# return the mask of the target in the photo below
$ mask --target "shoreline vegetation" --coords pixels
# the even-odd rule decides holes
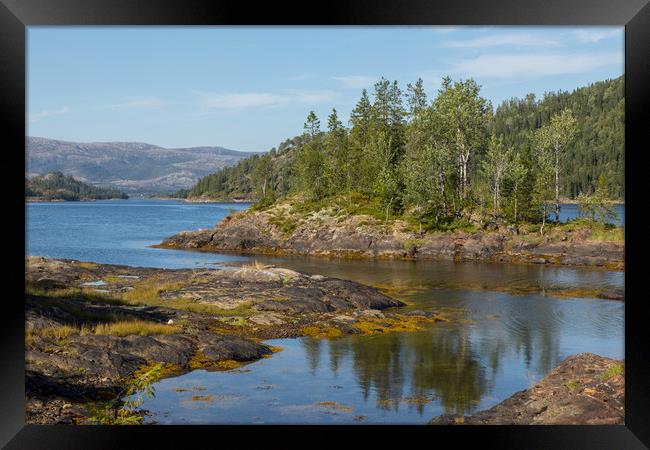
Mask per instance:
[[[306,255],[347,258],[446,259],[589,266],[624,270],[624,228],[609,225],[617,216],[614,199],[624,198],[622,171],[623,79],[607,80],[570,92],[549,93],[541,101],[530,95],[523,100],[513,99],[494,109],[473,79],[454,81],[446,76],[435,98],[428,99],[421,78],[403,92],[397,84],[383,78],[375,84],[372,96],[364,89],[346,127],[333,108],[323,132],[320,119],[311,110],[303,126],[304,132],[263,155],[257,155],[203,178],[185,194],[190,201],[230,197],[256,199],[249,210],[228,216],[212,230],[186,231],[166,239],[156,247],[271,255]],[[565,224],[559,223],[561,202],[569,199],[579,204],[580,218]]]
[[[577,88],[572,92],[549,92],[539,101],[532,93],[521,99],[510,99],[495,108],[481,94],[481,87],[471,79],[455,81],[445,77],[436,97],[428,99],[422,80],[407,85],[404,92],[396,82],[383,79],[376,83],[372,94],[364,89],[346,127],[334,108],[321,129],[321,121],[312,110],[308,116],[302,134],[286,140],[265,154],[255,155],[200,179],[192,189],[179,191],[177,196],[192,199],[218,199],[241,198],[256,202],[269,203],[290,193],[303,192],[318,200],[334,193],[356,192],[377,197],[390,215],[413,214],[439,223],[471,209],[517,221],[540,220],[542,203],[578,202],[579,197],[593,195],[599,187],[604,201],[624,199],[623,143],[624,91],[623,77]]]
[[[469,222],[455,230],[419,232],[418,224],[408,220],[396,219],[386,222],[370,201],[355,197],[352,208],[348,206],[345,197],[316,204],[294,196],[266,207],[254,206],[250,209],[232,214],[223,219],[215,228],[182,232],[166,239],[153,247],[248,254],[283,255],[305,255],[335,258],[382,259],[419,259],[428,260],[443,259],[601,267],[612,270],[624,270],[624,228],[579,219],[563,224],[547,223],[544,236],[539,234],[539,224],[521,224],[517,226],[491,222],[480,227]]]
[[[257,264],[247,265],[231,270],[207,269],[166,269],[143,268],[29,256],[26,260],[26,419],[28,423],[93,424],[141,424],[147,411],[138,410],[139,402],[133,396],[152,394],[151,385],[162,378],[179,375],[196,369],[217,370],[237,370],[246,364],[283,350],[263,343],[265,339],[296,337],[333,338],[349,334],[369,334],[418,331],[449,319],[438,313],[411,309],[401,310],[406,305],[375,288],[344,280]],[[619,410],[606,410],[607,420],[617,421]]]

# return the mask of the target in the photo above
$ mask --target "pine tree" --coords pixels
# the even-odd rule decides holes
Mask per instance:
[[[413,119],[425,110],[427,106],[427,98],[426,94],[424,90],[423,81],[420,77],[413,86],[411,83],[407,84],[407,103],[409,108],[408,113],[410,118]]]
[[[328,117],[328,133],[325,141],[326,155],[326,174],[328,181],[328,191],[334,193],[342,190],[346,190],[349,199],[352,187],[352,176],[346,136],[346,131],[338,117],[336,109],[333,109],[331,113]]]
[[[320,121],[313,110],[308,114],[306,121],[304,125],[304,129],[311,139],[314,139],[320,131]]]

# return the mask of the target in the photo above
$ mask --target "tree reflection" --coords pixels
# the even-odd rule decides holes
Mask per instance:
[[[460,326],[440,332],[394,333],[371,336],[356,336],[330,340],[302,339],[308,364],[313,374],[317,370],[324,342],[328,346],[329,366],[333,373],[337,371],[343,359],[349,359],[357,382],[366,400],[374,394],[377,408],[396,411],[409,399],[421,413],[426,402],[420,400],[435,398],[447,412],[460,414],[469,413],[478,405],[487,388],[485,372],[472,350],[469,333]]]

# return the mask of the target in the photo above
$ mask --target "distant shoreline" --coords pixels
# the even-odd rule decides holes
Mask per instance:
[[[234,199],[181,199],[187,203],[254,203],[254,201],[252,200]]]
[[[561,199],[560,201],[560,205],[578,205],[578,200],[576,199]],[[619,205],[623,205],[625,204],[625,200],[617,199],[619,200],[606,200],[605,202],[609,204]]]
[[[179,201],[187,203],[255,203],[251,200],[233,199],[189,199],[185,198],[165,197],[153,196],[155,197],[145,197],[149,199],[162,200],[170,200]]]
[[[25,200],[26,203],[36,203],[43,202],[50,203],[69,202],[92,201],[97,201],[97,199],[87,198],[83,198],[70,200],[60,199],[50,199],[38,197],[26,197]],[[123,200],[121,199],[105,199],[108,200]]]
[[[71,202],[94,202],[100,200],[127,200],[129,199],[117,198],[98,199],[92,198],[84,198],[68,200],[64,199],[50,199],[38,197],[25,197],[25,203],[38,203],[43,202],[48,203]]]
[[[131,199],[141,199],[178,201],[186,203],[255,203],[255,200],[233,199],[194,199],[170,197],[162,197],[158,196],[150,197],[134,197],[136,196],[128,198]],[[36,202],[64,202],[87,201],[97,201],[97,199],[88,198],[84,198],[77,200],[51,199],[46,199],[38,197],[25,197],[25,201],[29,203]],[[577,200],[566,199],[561,201],[560,205],[578,205]],[[608,200],[607,203],[615,205],[625,205],[625,200]],[[104,199],[107,200],[127,200],[127,199],[113,198],[111,199]]]

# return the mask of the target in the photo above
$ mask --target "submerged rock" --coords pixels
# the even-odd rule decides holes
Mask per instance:
[[[615,300],[624,301],[625,297],[624,291],[622,290],[609,290],[607,291],[603,291],[598,294],[598,297],[601,298],[611,300]]]

